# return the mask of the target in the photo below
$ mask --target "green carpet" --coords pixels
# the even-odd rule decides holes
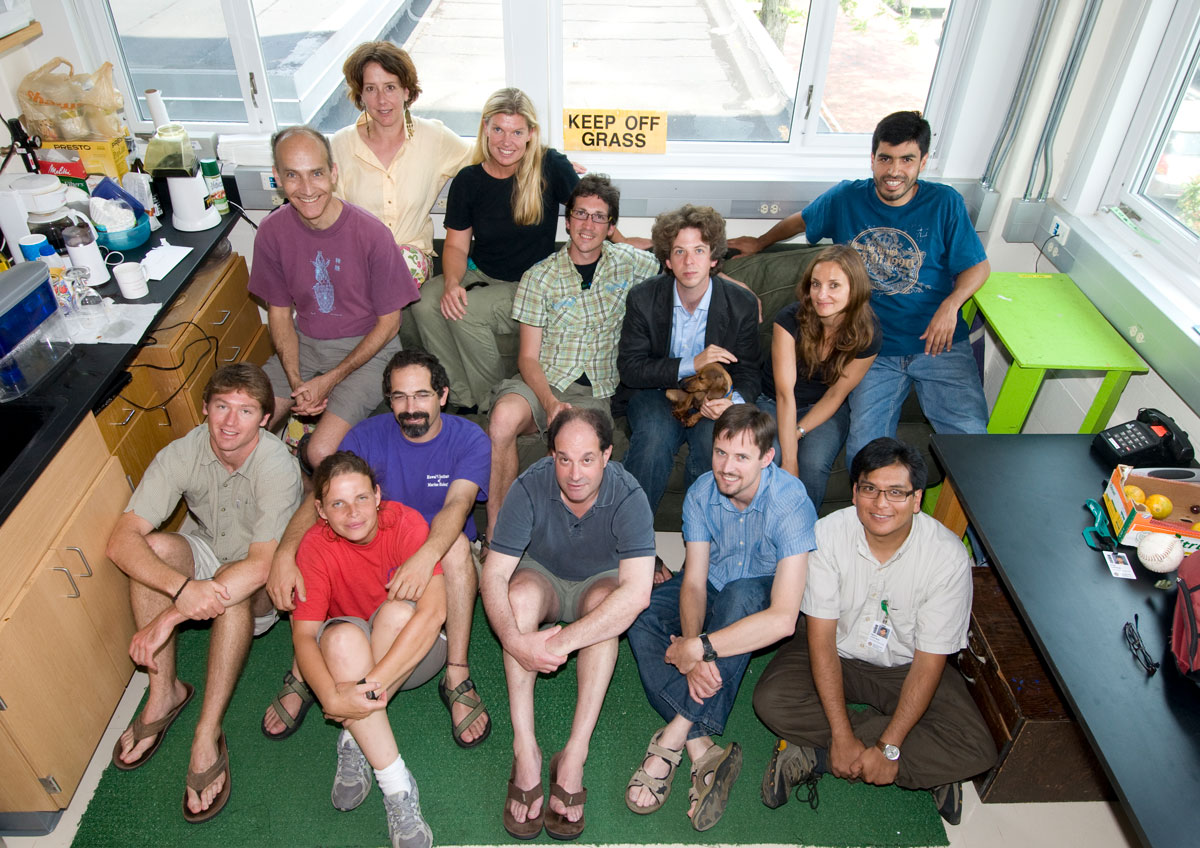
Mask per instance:
[[[197,696],[171,730],[156,756],[138,771],[120,772],[109,765],[77,831],[74,846],[174,846],[234,848],[241,846],[382,846],[388,841],[381,797],[376,788],[359,809],[345,814],[332,808],[329,795],[335,764],[336,727],[326,722],[315,705],[300,731],[284,742],[267,740],[260,732],[261,717],[291,660],[290,633],[285,621],[255,642],[225,722],[231,762],[232,795],[226,809],[207,824],[187,825],[180,812],[191,733],[198,715],[209,631],[201,627],[180,634],[178,662],[181,678],[197,685]],[[827,776],[820,781],[820,807],[815,811],[795,799],[773,812],[759,801],[759,783],[774,740],[753,713],[750,694],[769,657],[756,657],[746,675],[724,739],[741,743],[746,761],[723,820],[705,834],[694,831],[686,817],[688,776],[686,758],[665,808],[650,816],[637,816],[626,809],[621,795],[660,719],[647,704],[628,645],[622,639],[620,659],[592,742],[587,771],[587,827],[580,842],[602,844],[798,844],[818,846],[928,846],[949,844],[930,794],[849,783]],[[492,736],[478,749],[460,750],[450,738],[448,714],[438,699],[435,682],[397,697],[388,709],[401,752],[419,784],[423,811],[438,845],[517,845],[501,827],[501,814],[511,762],[511,730],[499,648],[479,605],[475,621],[471,671],[496,723]],[[556,674],[539,680],[537,717],[545,764],[567,739],[575,693],[574,661]]]

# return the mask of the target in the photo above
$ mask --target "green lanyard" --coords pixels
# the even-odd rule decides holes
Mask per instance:
[[[883,622],[886,624],[889,618],[889,614],[888,603],[886,599],[881,601],[881,608],[883,612]]]

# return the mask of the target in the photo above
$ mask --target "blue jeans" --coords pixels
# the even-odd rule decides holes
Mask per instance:
[[[722,689],[699,705],[689,695],[686,677],[664,659],[672,635],[681,634],[679,599],[682,575],[677,576],[654,587],[649,605],[634,622],[627,634],[650,705],[668,722],[681,715],[693,723],[688,739],[722,734],[750,657],[749,653],[717,658],[716,662],[722,681]],[[732,581],[719,591],[708,582],[704,632],[716,631],[769,606],[773,575]]]
[[[671,406],[662,389],[637,390],[630,398],[626,414],[631,430],[630,445],[622,462],[626,470],[632,474],[645,491],[652,512],[656,512],[668,482],[676,454],[685,440],[690,447],[685,466],[687,487],[711,468],[713,420],[703,417],[692,427],[686,429],[671,413]]]
[[[981,434],[987,432],[988,410],[977,366],[968,341],[964,340],[953,344],[950,350],[935,357],[923,354],[900,356],[878,356],[849,399],[851,414],[850,428],[846,446],[847,466],[863,446],[877,437],[895,436],[902,406],[914,382],[922,411],[937,433]]]
[[[797,446],[798,474],[815,509],[819,509],[824,499],[828,480],[834,463],[846,440],[850,425],[850,410],[848,402],[844,402],[827,421],[807,433]],[[776,418],[778,424],[778,418],[776,401],[760,394],[756,405]],[[797,409],[797,421],[811,409],[813,403]],[[775,444],[775,464],[781,464],[780,445],[777,437]],[[796,422],[791,422],[788,426],[795,427]],[[785,425],[779,423],[780,429]]]

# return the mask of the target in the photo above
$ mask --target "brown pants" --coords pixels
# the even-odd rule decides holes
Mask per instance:
[[[908,789],[926,789],[970,778],[992,767],[996,758],[995,744],[957,669],[948,664],[928,708],[904,740],[896,784]],[[791,744],[828,750],[831,743],[831,730],[812,678],[805,617],[801,616],[793,640],[781,647],[764,672],[753,694],[755,711],[768,728]],[[852,659],[841,659],[843,686],[847,704],[865,704],[868,709],[848,711],[854,733],[866,746],[874,745],[892,719],[909,666],[885,668]]]

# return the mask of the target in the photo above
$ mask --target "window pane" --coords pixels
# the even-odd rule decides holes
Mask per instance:
[[[910,4],[900,0],[840,0],[821,106],[820,132],[871,133],[880,118],[897,110],[924,110],[938,55],[949,2],[923,2]]]
[[[270,79],[276,119],[280,127],[305,121],[328,133],[353,123],[360,113],[348,99],[342,69],[346,56],[364,40],[388,40],[405,48],[414,59],[422,91],[414,110],[425,117],[438,118],[463,135],[475,136],[480,111],[487,96],[505,84],[500,0],[390,0],[382,3],[377,0],[331,3],[326,0],[280,3],[275,0],[254,0],[255,12]],[[295,6],[312,4],[308,14],[299,14]]]
[[[142,120],[151,120],[143,92],[148,88],[162,91],[171,120],[182,121],[246,123],[247,115],[219,0],[190,0],[180,13],[164,14],[160,5],[139,0],[109,0],[121,50],[137,96],[137,113]]]
[[[563,0],[563,106],[569,109],[634,109],[667,111],[669,140],[785,142],[789,140],[808,8],[808,0],[763,0],[767,13],[778,12],[775,41],[755,13],[759,4],[740,0],[681,0],[667,5],[629,1]]]
[[[1194,232],[1200,235],[1200,69],[1194,69],[1197,59],[1193,57],[1193,70],[1190,76],[1190,82],[1151,158],[1147,164],[1142,193],[1147,199]]]

